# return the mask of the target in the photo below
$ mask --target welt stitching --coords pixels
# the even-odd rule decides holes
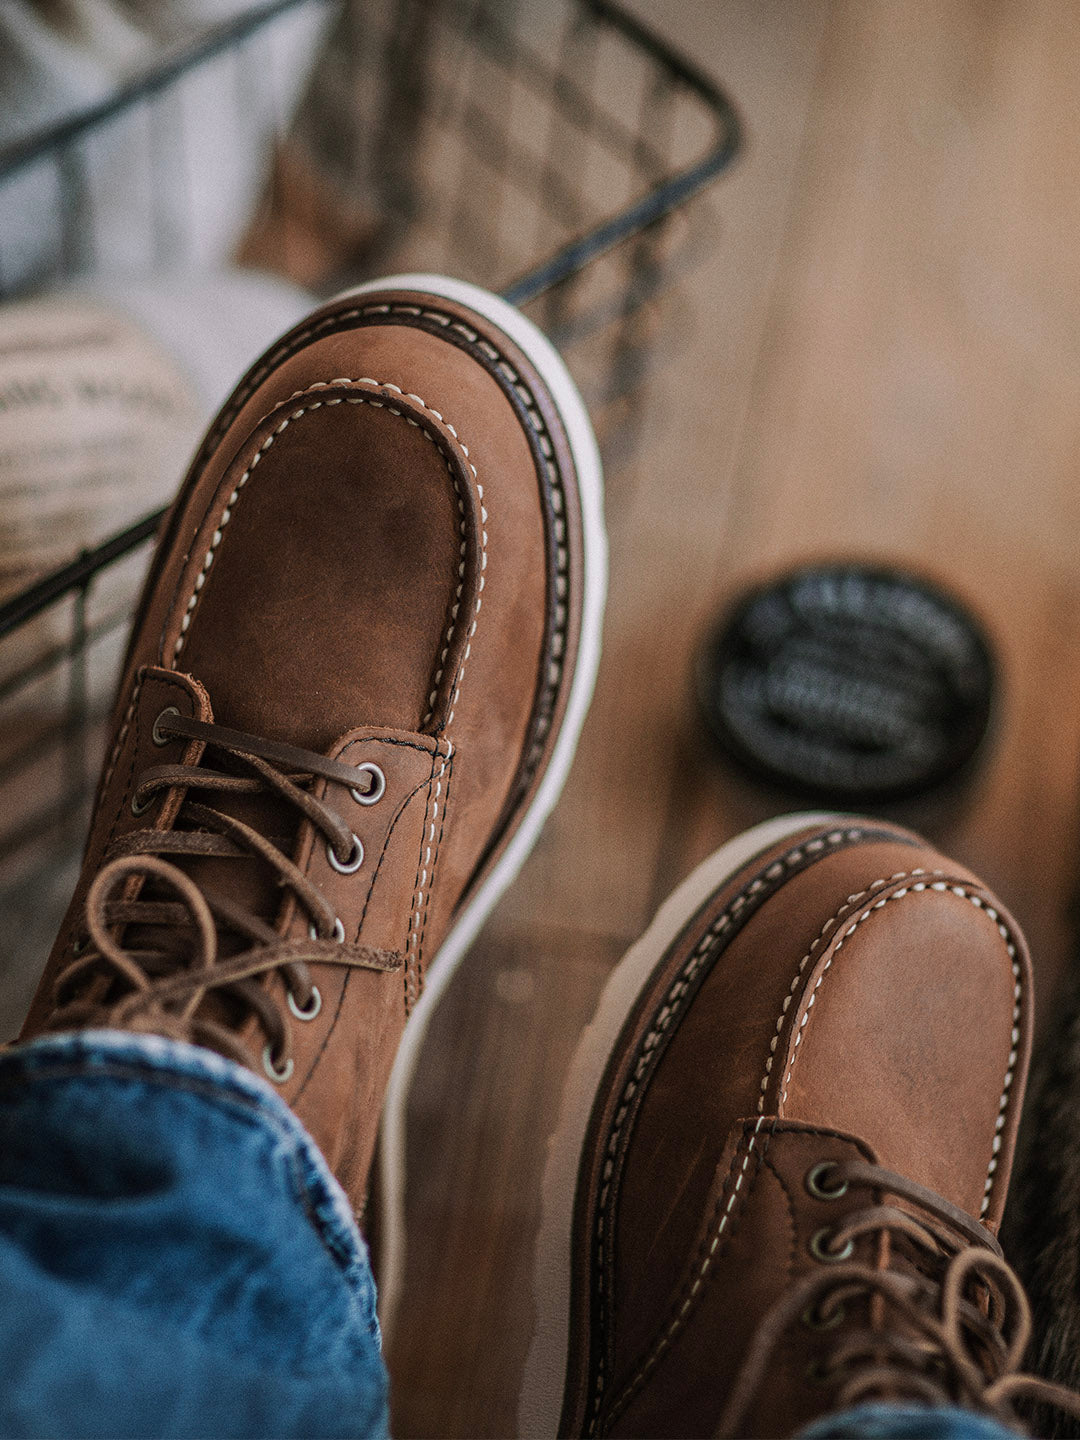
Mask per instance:
[[[444,444],[405,412],[383,400],[376,399],[373,394],[364,393],[355,395],[311,401],[286,415],[259,447],[231,493],[211,538],[211,542],[182,616],[180,632],[174,645],[172,661],[174,666],[185,646],[187,633],[203,587],[209,574],[225,530],[241,492],[263,457],[282,433],[303,415],[343,403],[359,405],[367,404],[375,408],[385,408],[391,413],[405,419],[408,424],[420,430],[440,454],[453,484],[461,518],[462,548],[459,563],[459,598],[464,575],[464,505],[457,477]],[[318,383],[302,393],[306,394],[329,387],[325,383]]]
[[[555,459],[554,447],[533,393],[506,356],[476,331],[450,316],[431,307],[383,303],[336,311],[293,336],[273,352],[247,380],[211,430],[200,453],[205,455],[223,436],[257,388],[278,363],[290,358],[309,340],[350,320],[399,315],[426,320],[462,336],[492,362],[514,391],[534,432],[550,490],[550,503],[555,549],[555,621],[550,653],[543,678],[543,687],[536,712],[541,718],[523,766],[526,778],[531,776],[542,755],[550,724],[543,723],[561,685],[566,655],[566,633],[568,620],[569,554],[567,545],[566,502],[562,477]],[[487,523],[479,485],[481,504],[481,525]]]
[[[797,1031],[791,1059],[783,1084],[780,1102],[782,1106],[816,995],[833,960],[850,937],[876,912],[892,901],[927,891],[947,892],[966,900],[989,917],[1004,941],[1014,978],[1014,1001],[1009,1053],[980,1212],[981,1219],[989,1208],[1002,1140],[1001,1133],[1006,1122],[1020,1039],[1019,1025],[1023,994],[1017,948],[1007,927],[1002,923],[997,909],[965,885],[938,880],[930,883],[921,881],[893,892],[879,899],[847,928],[837,942],[833,953],[823,967],[809,998]]]
[[[718,1198],[713,1217],[715,1219],[726,1193],[727,1200],[711,1240],[704,1243],[696,1275],[687,1289],[675,1314],[641,1365],[613,1403],[607,1418],[609,1424],[622,1412],[684,1327],[689,1313],[695,1304],[719,1250],[724,1234],[728,1230],[727,1243],[734,1237],[738,1219],[732,1215],[766,1117],[758,1117],[749,1133],[745,1151],[731,1192],[724,1190]],[[598,1376],[598,1384],[594,1399],[594,1416],[589,1428],[590,1435],[596,1432],[603,1387],[602,1377]],[[758,1153],[759,1168],[767,1153],[770,1135],[767,1131]],[[729,1181],[740,1155],[737,1148],[729,1173]],[[750,1127],[744,1125],[744,1140]],[[749,1196],[749,1185],[744,1198]]]
[[[830,832],[818,845],[816,841],[798,846],[778,859],[739,892],[705,931],[667,992],[663,1003],[641,1045],[641,1053],[632,1075],[624,1086],[608,1142],[608,1157],[603,1174],[605,1182],[598,1199],[598,1208],[605,1206],[614,1166],[613,1155],[617,1149],[630,1104],[651,1066],[662,1036],[676,1018],[693,980],[711,951],[716,940],[728,929],[750,900],[770,883],[780,879],[784,872],[800,865],[813,845],[815,850],[858,839],[864,833],[858,827]]]
[[[770,1044],[757,1104],[758,1113],[764,1113],[765,1100],[779,1039],[792,1001],[806,967],[834,929],[868,896],[886,886],[911,877],[920,877],[927,874],[942,875],[940,870],[927,871],[919,866],[909,871],[896,872],[892,876],[875,880],[864,890],[848,896],[844,904],[828,919],[800,962],[783,1003]],[[781,1094],[777,1113],[781,1113],[786,1095]]]
[[[734,1148],[727,1174],[715,1201],[710,1219],[698,1250],[694,1266],[699,1266],[706,1253],[712,1228],[720,1217],[725,1198],[729,1194],[733,1176],[747,1140],[747,1128],[744,1124],[742,1141]],[[614,1403],[607,1417],[609,1423],[620,1413],[640,1385],[640,1381],[657,1361],[650,1356],[639,1370],[634,1380],[629,1383]],[[676,1301],[670,1309],[675,1308]]]
[[[688,1001],[694,979],[723,933],[732,926],[748,903],[771,884],[780,884],[785,874],[816,858],[828,849],[859,841],[866,832],[864,827],[846,827],[815,836],[779,857],[739,892],[704,932],[666,994],[651,1028],[643,1039],[637,1064],[623,1088],[609,1135],[601,1178],[602,1184],[597,1200],[594,1236],[602,1237],[606,1228],[611,1230],[607,1210],[621,1134],[635,1094],[647,1083],[647,1074],[658,1058],[665,1033],[677,1019]],[[603,1287],[603,1249],[594,1239],[594,1294]],[[605,1381],[602,1370],[597,1376],[590,1433],[595,1431]]]

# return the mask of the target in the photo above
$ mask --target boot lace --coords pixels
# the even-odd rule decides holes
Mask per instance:
[[[982,1412],[1013,1428],[1023,1427],[1015,1405],[1048,1404],[1080,1418],[1080,1394],[1019,1371],[1031,1334],[1031,1310],[1020,1282],[988,1231],[956,1206],[914,1182],[868,1162],[840,1161],[816,1165],[806,1177],[817,1179],[817,1195],[838,1198],[857,1186],[917,1209],[920,1218],[896,1204],[876,1201],[845,1214],[835,1226],[815,1236],[810,1249],[824,1264],[803,1278],[771,1308],[760,1324],[729,1397],[718,1433],[727,1437],[745,1433],[745,1416],[765,1379],[771,1359],[791,1326],[800,1322],[813,1330],[837,1332],[827,1354],[807,1377],[834,1387],[836,1411],[874,1400],[906,1400],[925,1405],[950,1405]],[[846,1262],[864,1236],[880,1242],[881,1266]]]
[[[339,870],[350,871],[359,842],[335,810],[304,787],[319,777],[349,785],[359,799],[375,790],[371,767],[355,767],[297,748],[181,715],[170,707],[155,721],[154,738],[161,745],[176,737],[194,741],[182,763],[149,767],[140,774],[131,801],[133,814],[147,812],[161,794],[178,796],[169,828],[146,828],[127,834],[111,846],[88,892],[75,957],[56,977],[46,1031],[103,1026],[161,1034],[206,1046],[257,1070],[258,1064],[236,1032],[254,1014],[267,1038],[262,1060],[269,1077],[282,1083],[292,1071],[291,1036],[283,1014],[262,982],[271,971],[282,972],[292,1012],[302,1019],[313,1018],[321,1002],[308,965],[315,962],[380,971],[393,971],[403,964],[401,954],[346,942],[342,925],[324,895],[272,838],[200,797],[270,794],[320,831]],[[291,903],[280,907],[277,928],[218,890],[196,883],[177,862],[184,859],[256,858],[268,865]],[[308,938],[287,940],[282,934],[297,905],[310,919]],[[210,752],[228,768],[211,768],[201,762]],[[221,1004],[203,1006],[211,991]]]

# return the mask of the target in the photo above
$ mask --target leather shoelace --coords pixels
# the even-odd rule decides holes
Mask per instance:
[[[356,841],[340,815],[301,784],[320,777],[346,784],[361,794],[371,791],[371,777],[346,764],[319,755],[168,711],[159,716],[154,729],[159,743],[182,737],[199,743],[184,763],[149,767],[138,778],[131,807],[138,815],[162,792],[179,792],[182,798],[171,828],[138,830],[125,836],[111,847],[86,896],[84,945],[56,979],[48,1031],[96,1026],[137,1030],[190,1040],[258,1069],[236,1031],[254,1013],[268,1039],[263,1064],[275,1079],[291,1066],[289,1026],[259,978],[279,969],[300,1014],[311,1012],[316,997],[308,961],[384,971],[400,968],[402,956],[368,946],[346,944],[333,909],[319,889],[273,841],[243,821],[193,797],[193,792],[227,795],[271,795],[297,811],[319,831],[339,863],[347,863]],[[272,869],[278,882],[310,918],[309,938],[286,939],[268,922],[221,893],[199,885],[168,857],[258,858]],[[236,1025],[199,1011],[211,991],[221,996]],[[230,758],[231,771],[212,769],[200,763],[207,750]],[[227,954],[221,954],[224,935],[230,936]]]
[[[833,1259],[799,1281],[761,1321],[731,1392],[718,1433],[726,1437],[745,1433],[745,1415],[765,1380],[771,1358],[782,1348],[785,1332],[800,1321],[817,1330],[836,1330],[827,1356],[811,1378],[834,1387],[830,1408],[839,1411],[872,1400],[956,1406],[988,1414],[1011,1428],[1021,1424],[1013,1403],[1048,1404],[1080,1417],[1080,1395],[1018,1370],[1031,1335],[1030,1307],[1020,1282],[988,1231],[955,1206],[921,1186],[871,1163],[836,1162],[828,1170],[828,1193],[839,1196],[856,1187],[903,1201],[919,1210],[919,1217],[893,1204],[875,1203],[847,1213],[831,1228],[826,1255],[845,1257],[863,1236],[882,1241],[885,1268]],[[856,1309],[859,1320],[847,1318]]]

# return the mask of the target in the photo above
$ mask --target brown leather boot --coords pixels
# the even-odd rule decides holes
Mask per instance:
[[[279,1086],[358,1205],[364,1193],[383,1096],[398,1054],[388,1105],[387,1170],[395,1188],[381,1214],[399,1241],[403,1098],[419,1038],[436,996],[531,846],[564,781],[587,707],[598,660],[606,565],[600,465],[585,409],[564,365],[535,325],[489,292],[438,276],[401,276],[339,296],[288,333],[245,377],[208,433],[165,525],[134,625],[81,877],[22,1035],[89,1026],[139,1030],[216,1048]]]
[[[685,882],[613,973],[573,1064],[547,1166],[536,1276],[537,1327],[522,1394],[521,1430],[525,1435],[783,1436],[827,1413],[869,1400],[967,1405],[1013,1420],[1009,1396],[1040,1387],[1014,1374],[1026,1341],[1026,1301],[995,1240],[1005,1200],[1028,1061],[1032,1014],[1030,969],[1023,938],[1003,908],[970,873],[895,825],[834,817],[794,816],[760,826],[723,847]]]

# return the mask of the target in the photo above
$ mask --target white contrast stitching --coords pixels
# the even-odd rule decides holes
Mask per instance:
[[[140,671],[116,741],[109,759],[99,792],[101,799],[105,795],[112,778],[133,719],[142,687],[146,676],[146,670],[144,666]]]
[[[299,407],[283,418],[261,445],[232,492],[216,528],[181,621],[181,630],[174,647],[174,664],[181,654],[199,597],[240,493],[263,457],[286,428],[304,414],[343,403],[362,404],[385,409],[420,431],[439,452],[454,486],[458,508],[460,541],[457,586],[447,635],[423,724],[430,720],[445,657],[454,636],[464,582],[467,548],[464,500],[456,474],[436,437],[405,412],[370,393],[314,401]],[[308,390],[324,390],[336,384],[377,386],[380,393],[387,391],[402,394],[400,387],[366,378],[358,380],[343,379],[330,382],[315,382]],[[410,399],[443,425],[460,445],[456,429],[417,396],[409,395]],[[456,703],[470,647],[468,643],[457,675],[451,706]],[[480,570],[485,570],[487,533],[481,521]],[[462,444],[462,449],[475,481],[477,472]],[[481,609],[482,594],[477,594],[476,613]],[[477,482],[477,493],[482,505],[483,489]],[[448,727],[454,717],[452,707],[446,722]],[[469,635],[474,634],[476,622],[474,618]],[[479,585],[482,592],[483,575]]]
[[[949,893],[966,900],[990,918],[1004,941],[1014,978],[1012,1024],[1008,1059],[980,1211],[980,1218],[984,1217],[989,1208],[1001,1141],[1019,1051],[1022,981],[1017,949],[1008,929],[1001,921],[998,911],[966,886],[939,880],[933,882],[920,881],[903,887],[879,899],[854,920],[837,941],[833,953],[825,963],[809,997],[797,1030],[788,1069],[782,1084],[777,1113],[782,1115],[789,1083],[817,993],[827,972],[842,948],[861,925],[889,902],[929,890]]]
[[[597,1199],[597,1221],[594,1236],[594,1273],[598,1290],[602,1290],[605,1214],[621,1133],[634,1095],[644,1082],[646,1073],[655,1062],[663,1035],[672,1023],[692,983],[714,945],[754,896],[812,855],[830,846],[856,842],[865,833],[861,827],[831,831],[781,856],[737,894],[704,933],[664,997],[664,1001],[642,1043],[639,1059],[620,1097],[609,1138],[602,1174],[602,1186]],[[679,1312],[638,1375],[643,1375],[654,1364],[685,1320],[690,1301]],[[598,1362],[588,1434],[595,1434],[605,1385],[603,1365]],[[695,1297],[712,1261],[716,1246],[712,1245],[691,1294]],[[757,1121],[735,1192],[739,1188],[764,1116]]]
[[[784,1002],[770,1046],[758,1102],[758,1116],[742,1165],[715,1234],[693,1282],[668,1327],[618,1397],[610,1410],[613,1416],[656,1365],[683,1325],[711,1266],[747,1170],[764,1119],[764,1101],[777,1045],[790,1005],[806,967],[829,935],[861,902],[890,884],[909,879],[914,883],[875,901],[851,926],[837,944],[834,956],[861,923],[892,899],[928,890],[953,892],[984,911],[996,925],[1006,945],[1014,976],[1014,1004],[1010,1051],[980,1216],[988,1209],[1019,1047],[1022,988],[1017,950],[996,909],[973,892],[939,878],[944,872],[916,867],[873,882],[866,889],[848,897],[844,905],[827,921],[801,961]],[[641,1055],[617,1107],[601,1178],[603,1182],[598,1198],[594,1243],[597,1289],[602,1292],[605,1209],[609,1195],[620,1134],[634,1093],[641,1087],[646,1072],[655,1059],[663,1032],[672,1022],[684,994],[714,941],[726,930],[753,895],[807,857],[844,840],[856,840],[864,832],[854,829],[817,837],[776,860],[741,892],[710,926],[668,992],[653,1025],[642,1043]],[[596,1433],[606,1381],[602,1356],[598,1359],[588,1434]],[[792,1068],[788,1069],[778,1107],[780,1116]],[[815,993],[832,961],[832,956],[814,986]],[[800,1037],[813,1002],[812,996],[800,1027]]]
[[[918,866],[910,871],[897,872],[889,877],[875,880],[866,889],[848,897],[845,903],[833,916],[828,919],[800,962],[782,1006],[770,1044],[770,1052],[766,1060],[757,1106],[759,1114],[764,1112],[765,1099],[779,1038],[790,1006],[807,965],[830,933],[855,907],[869,895],[889,885],[908,878],[921,876],[930,873],[937,875],[943,873],[937,870],[929,872]],[[778,1112],[782,1114],[783,1094]]]
[[[454,748],[447,742],[446,754],[440,756],[441,764],[437,774],[433,774],[434,790],[428,785],[429,803],[425,806],[424,827],[420,845],[420,861],[410,911],[410,920],[406,943],[406,1005],[408,1014],[416,1002],[419,992],[416,978],[419,972],[418,943],[425,891],[428,881],[433,875],[437,857],[436,828],[443,778]]]
[[[542,756],[551,725],[552,702],[549,706],[548,695],[556,696],[563,676],[568,615],[566,600],[569,589],[569,554],[566,542],[565,500],[561,474],[554,460],[554,448],[531,390],[495,346],[466,326],[439,311],[401,304],[381,303],[332,312],[278,346],[238,393],[234,402],[225,409],[199,452],[205,455],[219,440],[266,377],[280,363],[321,332],[338,327],[342,322],[377,315],[402,314],[434,321],[446,329],[456,330],[493,362],[526,404],[529,422],[535,432],[549,486],[556,554],[554,629],[551,650],[552,658],[543,680],[544,687],[537,705],[533,739],[523,763],[523,773],[529,777]],[[485,555],[481,556],[480,592],[485,586]],[[481,504],[480,523],[486,526],[487,512]],[[320,388],[335,382],[317,382],[308,389]],[[299,391],[291,399],[307,392]]]
[[[683,1301],[682,1305],[643,1364],[621,1393],[612,1409],[622,1406],[631,1391],[635,1391],[659,1361],[685,1323],[686,1316],[696,1299],[711,1265],[737,1200],[739,1192],[746,1175],[759,1132],[765,1122],[763,1116],[757,1119],[732,1191],[729,1196],[715,1233],[702,1261],[698,1272]],[[599,1419],[599,1407],[603,1389],[603,1368],[598,1364],[597,1378],[599,1383],[594,1394],[594,1407],[588,1430],[589,1435],[594,1435]]]

